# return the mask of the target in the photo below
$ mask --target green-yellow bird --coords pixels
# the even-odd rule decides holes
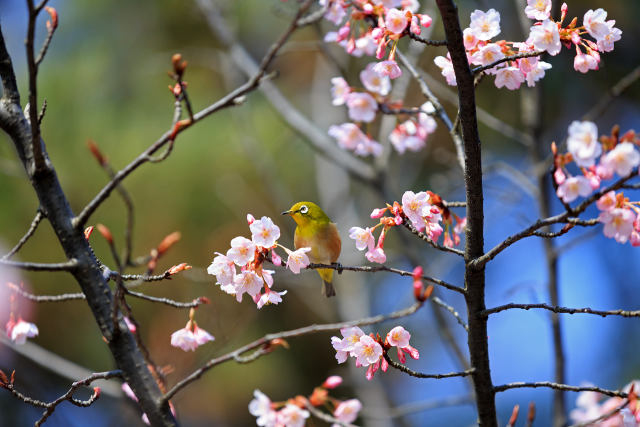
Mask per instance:
[[[283,215],[287,214],[291,216],[297,224],[294,237],[294,244],[296,249],[310,246],[311,250],[308,254],[311,263],[328,264],[335,263],[340,255],[341,249],[341,239],[336,226],[322,210],[321,208],[314,203],[306,201],[302,201],[294,204],[288,211],[282,212]],[[334,296],[336,293],[332,283],[333,269],[316,269],[323,281],[322,293],[327,297]]]

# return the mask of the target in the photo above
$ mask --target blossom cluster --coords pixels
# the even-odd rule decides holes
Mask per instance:
[[[618,127],[614,127],[610,135],[605,135],[599,138],[595,123],[587,121],[573,121],[568,128],[567,153],[563,154],[558,153],[555,143],[552,147],[554,158],[554,180],[557,187],[556,195],[565,203],[569,203],[580,197],[587,197],[600,187],[603,180],[611,180],[615,174],[623,178],[638,173],[636,169],[640,164],[640,154],[636,147],[640,145],[640,139],[633,130],[620,135]],[[637,202],[630,202],[623,192],[610,191],[600,197],[596,204],[600,212],[598,219],[604,226],[604,235],[621,243],[630,241],[633,246],[640,246],[640,209]],[[573,177],[566,166],[574,162],[581,172]]]
[[[247,293],[260,308],[267,304],[279,304],[287,291],[279,292],[272,290],[274,271],[262,268],[264,261],[270,258],[274,265],[282,265],[282,260],[275,250],[279,246],[289,255],[285,266],[297,275],[303,267],[309,266],[310,260],[306,254],[311,248],[300,248],[293,251],[277,243],[280,236],[280,228],[273,223],[271,218],[264,216],[258,220],[248,213],[247,219],[252,235],[250,239],[240,236],[233,238],[230,243],[231,247],[225,255],[217,253],[207,270],[209,274],[216,276],[217,283],[224,292],[236,296],[237,301],[241,302],[244,294]],[[236,270],[240,266],[240,273]]]
[[[530,88],[545,75],[545,71],[551,68],[551,64],[539,60],[537,54],[544,52],[554,56],[560,52],[563,44],[569,49],[575,47],[574,69],[582,73],[599,68],[600,53],[612,51],[616,41],[620,40],[622,31],[614,26],[615,20],[606,20],[607,12],[603,9],[589,10],[584,14],[582,26],[577,26],[577,18],[573,19],[563,28],[568,9],[566,2],[562,4],[560,21],[555,22],[550,15],[552,0],[527,0],[525,11],[527,17],[536,21],[531,27],[527,40],[523,42],[514,42],[503,40],[491,42],[500,32],[500,13],[493,9],[486,11],[476,10],[470,14],[470,26],[463,31],[464,43],[469,63],[479,66],[486,66],[508,57],[524,54],[519,58],[501,63],[483,72],[495,75],[495,84],[498,88],[505,87],[511,90],[517,90],[525,81]],[[457,85],[450,57],[437,56],[434,61],[450,85]],[[586,35],[591,36],[594,40],[587,39]]]
[[[336,358],[339,363],[343,363],[350,357],[356,357],[356,367],[368,367],[366,373],[366,379],[371,380],[375,373],[380,367],[384,373],[388,368],[388,363],[384,356],[392,347],[396,347],[398,356],[401,363],[406,363],[406,358],[405,353],[409,354],[412,359],[419,359],[419,351],[409,344],[411,334],[401,326],[396,326],[388,332],[383,342],[379,335],[374,336],[373,334],[367,335],[358,327],[349,327],[341,329],[342,339],[335,336],[331,338],[332,345],[336,352]]]
[[[640,388],[640,381],[636,380],[624,387],[623,391],[629,394],[627,406],[612,414],[618,408],[619,408],[625,403],[625,399],[618,397],[612,397],[602,400],[603,396],[600,393],[592,391],[586,391],[579,393],[576,402],[576,408],[570,412],[570,417],[574,423],[578,424],[587,423],[591,426],[600,427],[640,427],[640,405],[637,399],[636,389]],[[596,422],[591,422],[602,417],[606,417]],[[611,414],[608,418],[605,416]]]
[[[254,390],[254,398],[249,404],[249,412],[256,417],[256,425],[270,427],[303,427],[310,415],[309,411],[303,409],[307,404],[317,407],[326,407],[333,408],[332,415],[337,422],[350,423],[355,421],[362,406],[361,402],[357,399],[342,401],[329,396],[329,390],[338,387],[342,382],[342,378],[338,376],[331,376],[320,386],[315,388],[310,397],[297,396],[284,402],[272,402],[270,398],[259,390]],[[336,423],[334,427],[340,425]]]
[[[334,41],[343,45],[348,53],[355,56],[375,55],[377,59],[383,59],[387,54],[387,47],[391,46],[387,59],[383,61],[369,63],[359,75],[363,88],[359,89],[351,86],[341,77],[336,77],[331,80],[333,105],[345,105],[348,109],[348,116],[354,123],[349,122],[329,127],[329,135],[336,139],[339,146],[361,156],[379,156],[382,152],[382,145],[360,129],[362,124],[372,122],[391,89],[391,80],[400,76],[402,72],[395,60],[395,52],[398,40],[409,33],[420,34],[421,28],[430,26],[432,20],[428,15],[415,13],[419,6],[418,1],[394,0],[363,0],[347,2],[343,0],[325,0],[320,3],[328,7],[325,17],[340,26],[347,14],[349,18],[337,32],[329,32],[324,41]],[[406,120],[398,124],[389,137],[393,145],[401,155],[407,150],[418,151],[425,146],[427,136],[435,131],[436,121],[430,116],[435,110],[428,102]]]
[[[466,226],[466,218],[460,218],[450,210],[440,196],[430,191],[415,193],[407,190],[403,195],[401,204],[396,201],[391,205],[387,204],[387,208],[375,209],[371,214],[371,218],[379,218],[380,222],[372,228],[351,227],[349,231],[349,237],[355,240],[356,248],[361,251],[366,249],[365,257],[371,262],[382,263],[386,262],[386,255],[384,251],[384,243],[388,230],[392,227],[408,222],[418,231],[423,233],[435,243],[444,232],[444,246],[451,247],[460,243],[460,236]],[[377,243],[373,233],[377,227],[382,227]],[[384,216],[387,212],[394,216]],[[452,225],[455,220],[456,226]]]

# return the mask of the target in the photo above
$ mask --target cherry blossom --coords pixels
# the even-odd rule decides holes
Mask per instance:
[[[249,404],[248,408],[251,415],[257,417],[256,423],[260,426],[276,426],[277,413],[272,406],[271,400],[263,393],[259,390],[254,390],[254,399]]]
[[[370,122],[374,120],[378,107],[376,100],[368,93],[362,93],[352,92],[346,96],[346,104],[348,108],[348,114],[351,119],[358,122]]]
[[[387,76],[391,79],[395,79],[401,76],[402,72],[395,60],[387,60],[379,62],[374,65],[373,70],[374,71],[383,76]]]
[[[349,237],[355,240],[356,248],[361,251],[365,249],[372,250],[375,244],[375,239],[369,227],[365,228],[355,227],[351,227],[349,230]]]
[[[614,43],[621,39],[622,32],[620,29],[613,27],[615,21],[608,21],[608,25],[610,25],[610,32],[606,35],[597,41],[597,47],[600,52],[611,52],[614,48]]]
[[[388,343],[392,346],[401,347],[399,348],[405,347],[409,345],[410,336],[411,336],[409,332],[405,330],[402,326],[396,326],[387,334],[386,338]]]
[[[500,33],[500,15],[495,9],[490,9],[486,12],[476,10],[472,12],[470,17],[471,21],[469,26],[478,39],[484,41],[489,40]]]
[[[252,241],[243,237],[239,236],[232,239],[230,243],[231,247],[227,252],[227,258],[233,261],[237,266],[242,266],[254,260],[256,246]]]
[[[303,427],[305,424],[307,418],[309,418],[310,414],[307,410],[302,409],[295,405],[288,403],[285,407],[278,412],[278,419],[281,424],[287,427]]]
[[[360,72],[360,79],[366,89],[370,91],[378,94],[382,96],[386,96],[389,92],[391,88],[391,83],[389,77],[380,74],[374,70],[376,63],[369,63],[364,70]]]
[[[540,25],[535,25],[531,27],[529,37],[527,42],[533,45],[538,50],[542,50],[546,51],[553,56],[558,54],[561,49],[560,36],[557,24],[549,19],[545,19]]]
[[[404,213],[418,230],[423,230],[425,226],[423,218],[426,212],[430,211],[431,205],[429,202],[429,195],[425,192],[415,193],[411,191],[405,191],[402,197],[402,207]]]
[[[601,163],[604,167],[614,171],[620,176],[626,176],[630,174],[633,168],[637,167],[640,163],[640,155],[631,142],[622,142],[614,147],[613,149],[602,156]]]
[[[333,125],[328,129],[328,134],[337,140],[339,146],[345,149],[354,150],[360,145],[366,143],[368,138],[355,123],[344,123],[340,125]]]
[[[585,14],[583,18],[583,24],[587,32],[596,40],[600,40],[610,33],[611,29],[606,21],[607,13],[603,8],[599,8],[594,11],[590,9]]]
[[[195,321],[191,317],[184,328],[174,332],[171,336],[171,346],[180,348],[184,351],[194,351],[197,347],[215,339],[213,336],[206,331],[198,327]]]
[[[615,191],[609,191],[598,199],[596,203],[597,208],[602,211],[606,211],[614,208],[617,204],[617,200]]]
[[[535,87],[535,82],[541,79],[545,76],[545,71],[553,67],[552,65],[546,62],[542,61],[537,61],[536,67],[531,70],[532,71],[527,72],[525,78],[529,87]]]
[[[242,301],[242,297],[245,292],[249,294],[252,298],[259,294],[262,288],[263,284],[263,279],[259,276],[253,271],[244,271],[234,277],[234,281],[235,293],[237,301],[240,302]]]
[[[290,269],[294,274],[299,274],[301,268],[306,268],[310,262],[308,256],[305,254],[311,251],[311,248],[307,247],[303,247],[293,251],[286,249],[288,256],[286,267]]]
[[[548,19],[550,16],[551,4],[551,0],[527,0],[527,5],[525,8],[525,13],[528,18],[537,20],[542,21]]]
[[[345,423],[351,423],[357,419],[359,411],[362,409],[362,403],[357,399],[351,399],[339,403],[335,409],[333,415],[336,419]],[[337,426],[335,423],[332,427]]]
[[[477,50],[471,57],[471,63],[478,65],[488,65],[492,63],[505,57],[500,46],[495,43],[490,43]]]
[[[371,250],[370,250],[365,253],[365,257],[371,262],[378,263],[382,264],[386,262],[386,255],[382,247],[377,247]]]
[[[380,360],[383,350],[380,344],[368,335],[364,335],[360,337],[360,339],[354,346],[352,352],[356,359],[356,364],[359,366],[368,366]]]
[[[598,217],[598,221],[604,224],[604,235],[609,238],[613,237],[618,243],[625,243],[630,238],[631,234],[634,230],[634,222],[636,219],[636,215],[630,209],[620,208],[615,208],[601,212]]]
[[[446,57],[441,56],[437,56],[434,58],[434,62],[437,66],[441,68],[441,73],[445,78],[448,84],[454,87],[457,83],[455,74],[449,52]]]
[[[252,233],[252,240],[257,245],[264,248],[269,248],[273,247],[280,236],[280,230],[269,217],[263,216],[260,220],[256,220],[249,226]]]
[[[331,79],[332,87],[331,91],[332,97],[332,104],[336,106],[344,104],[347,96],[351,91],[350,87],[344,78],[340,77],[335,77]]]
[[[395,34],[401,34],[407,26],[408,22],[407,17],[405,12],[395,8],[391,8],[387,10],[385,19],[385,23],[387,30]]]
[[[598,60],[592,55],[586,54],[579,52],[574,58],[574,69],[579,72],[586,73],[590,70],[594,70],[598,69]]]
[[[40,333],[37,327],[34,323],[26,322],[22,318],[18,317],[18,321],[14,323],[12,318],[7,324],[6,331],[9,337],[15,344],[20,345],[24,344],[28,338],[32,338],[36,337]]]
[[[564,181],[561,185],[558,186],[557,192],[557,196],[562,199],[562,202],[569,203],[575,200],[579,196],[585,197],[592,193],[592,188],[588,179],[583,176],[577,176],[575,177],[570,177]]]
[[[601,154],[602,150],[601,144],[598,142],[597,127],[593,122],[583,121],[584,122],[573,121],[568,128],[567,148],[572,155],[575,162],[579,167],[589,167],[594,165],[596,158]]]
[[[521,84],[525,81],[525,76],[521,70],[517,67],[510,66],[503,68],[499,69],[496,73],[495,83],[496,87],[500,88],[504,86],[511,90],[515,90],[519,88]]]
[[[271,304],[276,305],[282,302],[282,296],[288,292],[286,290],[281,292],[274,291],[266,287],[264,293],[255,297],[257,308],[260,309],[265,305]]]
[[[479,41],[474,32],[471,28],[466,28],[463,32],[463,39],[464,45],[466,50],[471,50],[477,45]]]

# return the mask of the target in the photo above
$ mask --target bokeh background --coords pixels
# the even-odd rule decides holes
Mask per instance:
[[[257,310],[249,300],[240,304],[219,290],[205,271],[216,251],[225,252],[233,236],[249,234],[244,215],[271,216],[282,231],[281,243],[292,246],[293,222],[278,214],[299,199],[317,201],[339,225],[343,238],[343,265],[367,264],[347,236],[349,227],[371,225],[370,210],[399,198],[405,190],[433,190],[448,200],[462,200],[462,175],[456,164],[451,140],[441,124],[423,152],[402,155],[392,152],[384,162],[386,199],[326,160],[286,124],[261,93],[255,91],[242,106],[217,113],[180,135],[172,155],[161,164],[145,165],[125,180],[135,204],[134,254],[144,255],[171,231],[181,231],[182,239],[162,260],[159,271],[184,261],[195,267],[171,281],[143,285],[144,292],[186,301],[204,294],[212,303],[197,310],[197,323],[217,338],[191,354],[169,346],[169,335],[187,322],[186,311],[130,299],[147,345],[158,363],[175,368],[169,379],[172,384],[208,360],[270,332],[391,311],[411,304],[411,281],[383,274],[367,275],[346,272],[337,279],[338,298],[326,300],[320,296],[318,277],[311,271],[296,277],[278,268],[275,288],[289,290],[282,304]],[[108,180],[87,149],[86,140],[95,140],[116,170],[124,166],[170,127],[174,99],[167,90],[171,54],[180,51],[189,62],[186,78],[193,107],[199,111],[245,80],[209,28],[195,1],[93,1],[51,0],[60,15],[60,25],[40,73],[39,97],[49,102],[42,129],[47,148],[74,211],[79,211]],[[183,425],[244,426],[255,422],[246,409],[255,388],[278,400],[309,393],[330,374],[344,375],[346,383],[334,392],[337,398],[359,397],[366,405],[359,422],[368,425],[474,425],[474,407],[463,401],[469,390],[466,379],[420,380],[392,371],[366,382],[363,370],[336,364],[328,333],[292,339],[290,350],[280,350],[249,365],[222,364],[177,396],[174,401]],[[614,52],[604,54],[600,70],[583,75],[572,70],[573,53],[565,51],[549,60],[553,65],[543,82],[544,141],[563,141],[569,121],[581,118],[617,82],[640,64],[638,52],[640,2],[628,0],[606,3],[607,11],[624,33]],[[594,230],[574,230],[556,243],[569,244],[560,261],[561,302],[565,306],[640,309],[638,250],[602,237],[600,227]],[[339,73],[327,53],[346,71],[352,84],[358,84],[357,72],[371,60],[350,58],[338,47],[323,48],[316,41],[334,26],[326,21],[296,33],[272,68],[279,72],[274,84],[321,129],[347,120],[345,109],[330,105],[329,79]],[[638,319],[563,316],[568,383],[591,382],[615,390],[640,375]],[[487,249],[539,217],[533,191],[516,179],[507,164],[535,183],[529,148],[480,121],[484,152]],[[488,324],[494,383],[553,380],[550,322],[547,312],[509,312],[494,315]],[[24,352],[34,355],[44,349],[93,372],[113,369],[112,359],[84,302],[36,305],[21,301],[23,317],[37,323],[41,333]],[[541,240],[531,239],[514,245],[489,264],[487,272],[487,305],[547,301],[545,264]],[[274,0],[214,1],[222,10],[233,32],[257,61],[281,32],[293,14],[295,2]],[[37,209],[37,201],[8,138],[0,134],[0,244],[5,252],[22,236]],[[0,342],[0,370],[15,371],[17,388],[36,399],[51,400],[67,390],[71,380],[60,374],[63,364],[45,353],[42,364],[20,354]],[[412,344],[421,351],[420,361],[409,361],[409,367],[426,372],[447,372],[460,369],[429,307],[399,322],[412,332]],[[418,258],[428,274],[462,285],[461,261],[415,243],[404,230],[393,230],[387,241],[388,265],[411,270],[406,252]],[[106,395],[88,410],[62,404],[48,421],[50,425],[139,425],[138,409],[124,397]],[[26,101],[25,59],[26,5],[16,0],[0,0],[0,19]],[[520,93],[496,89],[489,77],[478,88],[478,105],[513,128],[522,129]],[[638,129],[640,85],[633,85],[595,120],[602,134],[615,125]],[[516,390],[498,394],[500,423],[505,425],[514,404],[536,403],[539,425],[549,424],[552,393],[548,390]],[[69,274],[20,274],[2,270],[2,281],[22,282],[36,294],[55,294],[79,291]],[[524,39],[517,15],[518,1],[459,1],[463,27],[472,9],[496,8],[502,15],[502,37],[513,40]],[[58,262],[64,257],[46,221],[16,259]],[[121,251],[126,218],[123,202],[114,194],[89,221],[109,226]],[[0,425],[30,425],[41,412],[0,391]],[[420,66],[435,82],[432,87],[452,117],[456,110],[432,57],[446,53],[443,48],[427,48],[420,56]],[[569,1],[569,18],[603,5],[595,1]],[[107,244],[96,234],[91,239],[97,256],[112,266]],[[8,320],[8,291],[0,283],[0,323]],[[405,105],[416,106],[424,103],[415,84],[410,84]],[[464,330],[447,316],[454,339],[465,348]],[[440,292],[440,297],[465,314],[458,294]],[[367,332],[385,333],[398,322],[366,328]],[[433,38],[442,38],[442,25],[434,12]],[[421,1],[427,11],[434,11],[434,1]],[[45,31],[43,18],[38,27],[40,41]],[[575,405],[575,394],[566,396],[570,408]],[[386,136],[379,139],[389,149]]]

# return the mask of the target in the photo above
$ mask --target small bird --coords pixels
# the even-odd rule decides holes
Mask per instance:
[[[294,204],[288,211],[282,212],[283,215],[290,215],[297,224],[294,237],[294,245],[296,249],[309,246],[311,250],[308,254],[311,263],[328,264],[335,263],[340,255],[341,249],[341,239],[336,226],[322,210],[321,208],[314,203],[306,201],[302,201]],[[322,293],[327,297],[336,296],[335,290],[332,284],[333,269],[316,269],[323,281]]]

